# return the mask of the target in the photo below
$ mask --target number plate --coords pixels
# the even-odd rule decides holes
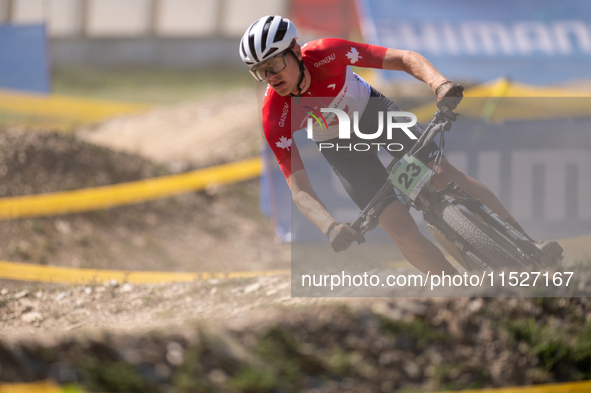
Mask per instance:
[[[414,201],[418,195],[428,184],[429,180],[434,173],[433,171],[418,159],[410,155],[406,154],[397,162],[388,176],[388,180],[398,189],[404,194]]]

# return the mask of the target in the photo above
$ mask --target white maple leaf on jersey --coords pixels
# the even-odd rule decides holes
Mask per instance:
[[[363,57],[359,55],[359,53],[355,47],[351,47],[351,51],[346,54],[346,56],[350,59],[351,63],[352,64],[356,63],[358,60],[362,58]]]
[[[281,148],[289,150],[292,144],[292,140],[290,137],[289,139],[283,136],[282,135],[279,142],[276,142],[276,145]]]

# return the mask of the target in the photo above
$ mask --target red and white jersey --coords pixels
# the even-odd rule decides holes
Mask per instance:
[[[382,68],[383,59],[387,48],[331,38],[312,41],[302,46],[303,61],[311,76],[311,85],[302,98],[308,102],[314,102],[314,107],[307,105],[302,108],[292,108],[291,96],[282,97],[275,92],[271,86],[267,86],[262,111],[263,126],[266,138],[276,157],[282,171],[286,178],[296,171],[304,168],[296,146],[292,140],[293,132],[306,128],[310,113],[319,112],[319,108],[335,108],[343,110],[351,116],[355,110],[361,115],[365,109],[370,95],[370,86],[359,76],[352,72],[350,65],[362,67]],[[323,116],[326,122],[322,128],[318,122],[313,121],[313,138],[317,143],[338,137],[338,124],[336,114],[327,113]]]

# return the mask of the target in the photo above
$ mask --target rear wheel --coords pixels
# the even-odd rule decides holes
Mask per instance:
[[[492,268],[501,268],[524,265],[519,259],[521,253],[514,245],[488,225],[480,220],[467,208],[461,205],[449,205],[443,210],[442,217],[443,221],[459,236],[463,239],[480,254],[487,259],[486,263]]]

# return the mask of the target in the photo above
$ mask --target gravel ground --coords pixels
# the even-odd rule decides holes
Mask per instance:
[[[0,343],[0,380],[10,382],[53,379],[61,383],[80,383],[89,391],[127,392],[381,392],[495,387],[591,379],[591,302],[586,298],[537,298],[518,299],[494,298],[315,299],[290,297],[288,276],[279,276],[239,281],[157,286],[106,285],[97,287],[14,289],[2,290],[2,320],[19,331]]]

